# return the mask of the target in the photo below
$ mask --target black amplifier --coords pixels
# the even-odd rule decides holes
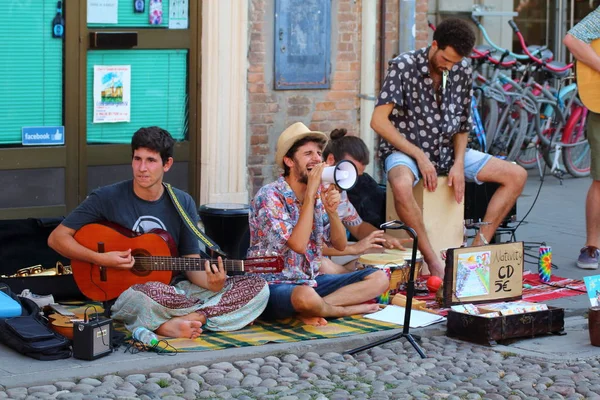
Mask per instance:
[[[93,360],[112,353],[111,339],[113,330],[112,319],[95,317],[83,322],[74,322],[73,329],[73,357],[78,359],[89,360]]]

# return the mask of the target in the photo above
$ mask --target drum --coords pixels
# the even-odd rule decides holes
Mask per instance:
[[[402,276],[398,278],[400,283],[407,283],[409,276],[410,265],[412,258],[412,249],[403,250],[395,249],[385,249],[384,252],[386,254],[390,254],[402,258],[406,264],[406,268],[398,272]],[[423,258],[421,253],[417,249],[416,256],[415,267],[415,271],[414,280],[420,275],[421,269],[423,262]]]
[[[390,296],[397,292],[398,283],[394,277],[396,276],[396,271],[401,270],[405,268],[405,261],[396,255],[383,253],[373,253],[371,254],[366,254],[359,257],[358,261],[366,267],[371,267],[380,269],[385,271],[390,280],[390,284],[387,290],[375,299],[378,304],[390,304]]]

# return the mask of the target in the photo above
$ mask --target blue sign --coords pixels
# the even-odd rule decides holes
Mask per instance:
[[[64,145],[64,126],[46,126],[42,127],[22,127],[22,145]]]

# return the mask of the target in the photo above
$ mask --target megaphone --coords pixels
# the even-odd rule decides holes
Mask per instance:
[[[357,181],[358,173],[357,169],[353,162],[346,160],[342,160],[334,166],[324,168],[322,175],[322,183],[334,183],[341,190],[349,190],[353,188]]]

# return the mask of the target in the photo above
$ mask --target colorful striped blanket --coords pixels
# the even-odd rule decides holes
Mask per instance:
[[[168,344],[161,342],[159,346],[163,348],[168,352],[173,351],[181,352],[219,350],[234,347],[256,346],[271,343],[295,342],[316,339],[322,339],[356,335],[399,328],[401,326],[364,318],[360,316],[354,316],[329,320],[327,326],[317,327],[306,325],[295,319],[290,319],[275,321],[266,321],[258,320],[252,325],[237,331],[229,332],[215,332],[205,331],[198,339],[164,338]],[[82,314],[90,304],[74,307],[67,307],[73,312]],[[115,329],[125,332],[130,335],[121,324],[115,323]],[[104,312],[100,303],[93,303],[98,312]]]

